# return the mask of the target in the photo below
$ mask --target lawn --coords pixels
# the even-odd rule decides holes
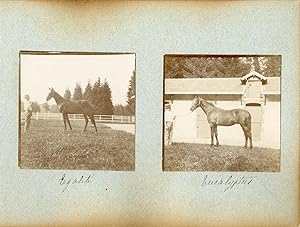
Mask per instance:
[[[164,170],[169,171],[240,171],[263,172],[280,172],[280,149],[275,149],[263,148],[255,147],[251,149],[238,146],[229,146],[223,145],[218,147],[205,144],[179,143],[174,143],[173,145],[165,147],[164,156]]]
[[[133,171],[135,168],[135,139],[133,134],[117,130],[112,130],[111,128],[97,122],[98,131],[96,133],[90,121],[86,132],[83,132],[84,125],[84,121],[71,122],[73,130],[64,131],[63,121],[37,120],[32,120],[30,131],[24,134],[22,125],[21,130],[21,136],[19,142],[20,143],[19,164],[20,168],[39,169],[78,169],[101,170],[112,170]]]

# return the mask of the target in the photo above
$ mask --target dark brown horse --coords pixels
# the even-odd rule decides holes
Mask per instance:
[[[219,145],[218,137],[217,126],[231,126],[235,124],[240,124],[244,132],[245,138],[245,147],[247,147],[248,139],[250,140],[250,149],[252,148],[252,144],[251,123],[251,116],[249,112],[243,109],[239,109],[225,110],[217,107],[201,98],[197,96],[194,99],[190,110],[193,111],[200,106],[204,112],[207,116],[207,118],[211,131],[211,145],[214,145],[214,135],[216,139],[216,145]]]
[[[67,122],[70,128],[71,131],[72,129],[68,116],[68,114],[83,114],[85,119],[85,126],[84,131],[86,130],[88,122],[88,120],[87,115],[91,120],[91,121],[95,128],[95,129],[97,133],[97,129],[96,124],[94,119],[93,106],[89,101],[85,100],[81,100],[73,101],[65,99],[56,92],[53,88],[49,89],[50,91],[46,99],[47,101],[51,99],[52,98],[54,98],[56,102],[59,107],[60,112],[63,114],[63,118],[64,122],[65,130],[67,129],[66,122]]]

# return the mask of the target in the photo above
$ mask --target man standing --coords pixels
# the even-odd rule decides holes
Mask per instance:
[[[172,145],[173,127],[173,122],[175,118],[175,115],[173,115],[170,104],[166,104],[165,107],[165,145]]]
[[[29,129],[30,124],[31,120],[32,112],[32,101],[31,103],[29,95],[25,95],[24,98],[25,98],[24,102],[25,118],[24,132],[27,132]]]

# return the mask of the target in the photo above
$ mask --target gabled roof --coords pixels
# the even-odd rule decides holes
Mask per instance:
[[[267,77],[266,77],[255,71],[251,71],[251,72],[242,77],[241,80],[243,84],[246,83],[247,80],[251,77],[256,77],[261,80],[264,85],[267,81]]]
[[[244,92],[245,85],[242,83],[240,78],[189,78],[183,79],[165,79],[165,94],[238,94],[242,95]],[[262,94],[280,94],[280,77],[268,77],[267,83],[262,86]]]
[[[165,79],[165,94],[243,94],[243,86],[241,86],[241,82],[239,78],[191,78],[187,79]]]

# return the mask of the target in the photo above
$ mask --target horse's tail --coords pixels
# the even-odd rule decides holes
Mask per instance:
[[[247,113],[246,122],[246,124],[248,128],[250,131],[251,133],[251,116],[250,112],[247,111],[248,115]]]

